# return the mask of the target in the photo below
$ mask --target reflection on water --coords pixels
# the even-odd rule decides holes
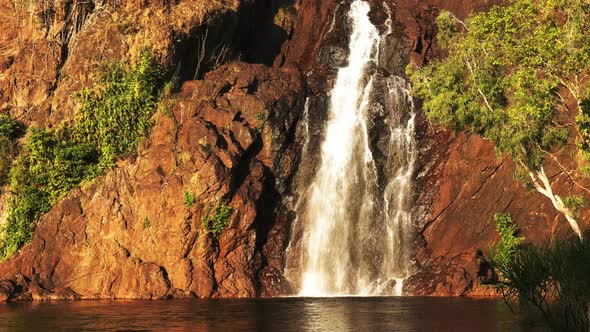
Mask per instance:
[[[0,305],[0,331],[102,331],[106,330],[145,331],[277,331],[281,332],[298,331],[437,331],[469,332],[476,331],[541,331],[521,325],[501,302],[490,300],[478,300],[455,298],[397,298],[288,298],[241,300],[187,300],[153,301],[86,301],[63,303],[31,303]]]

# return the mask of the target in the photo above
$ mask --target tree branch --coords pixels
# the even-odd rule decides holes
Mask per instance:
[[[556,210],[563,214],[573,230],[581,241],[583,240],[583,235],[579,226],[572,212],[563,202],[561,198],[557,195],[553,193],[550,182],[544,170],[542,165],[539,170],[534,172],[523,163],[522,164],[528,173],[533,185],[537,191],[545,196],[550,199],[552,203]]]
[[[541,150],[541,151],[550,157],[563,171],[568,177],[572,183],[573,183],[581,189],[589,193],[590,193],[590,189],[578,183],[575,179],[573,175],[574,171],[570,170],[569,170],[560,162],[556,156],[549,152],[542,149]]]
[[[474,84],[479,93],[482,97],[487,108],[492,112],[494,112],[494,111],[491,107],[485,95],[479,87],[475,81],[475,75],[469,59],[466,59],[466,62],[468,67],[471,74],[474,78]]]

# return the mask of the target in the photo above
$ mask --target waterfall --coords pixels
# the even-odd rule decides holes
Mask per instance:
[[[416,146],[414,136],[414,111],[405,80],[400,77],[377,78],[380,42],[384,39],[369,19],[370,3],[360,0],[354,0],[348,14],[351,26],[347,66],[339,69],[330,97],[328,119],[320,149],[320,161],[316,172],[297,209],[298,215],[294,228],[298,228],[301,236],[298,252],[297,268],[289,268],[289,252],[286,275],[295,280],[301,296],[383,295],[401,295],[402,282],[410,273],[412,218],[411,214],[412,178],[416,156]],[[377,163],[369,132],[373,126],[372,115],[376,110],[373,100],[377,92],[386,96],[385,123],[389,137],[383,162]],[[304,120],[304,135],[309,135],[309,105],[306,101]],[[310,137],[306,137],[303,159],[311,157],[306,153]],[[386,84],[375,84],[379,78]]]

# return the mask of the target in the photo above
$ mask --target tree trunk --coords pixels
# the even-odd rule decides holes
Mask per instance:
[[[583,235],[579,226],[576,220],[575,221],[574,213],[564,204],[562,199],[557,195],[553,193],[550,182],[548,178],[545,173],[544,168],[542,166],[539,170],[534,172],[529,169],[527,169],[532,181],[533,185],[537,191],[550,199],[552,203],[556,210],[563,214],[569,223],[571,227],[581,241],[583,240]]]

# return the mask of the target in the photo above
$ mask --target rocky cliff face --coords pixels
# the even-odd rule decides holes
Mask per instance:
[[[418,141],[421,147],[419,167],[416,175],[417,193],[415,209],[417,232],[415,261],[418,273],[406,280],[404,290],[407,294],[452,296],[465,295],[495,295],[493,288],[484,284],[493,276],[484,254],[497,239],[493,217],[496,212],[507,212],[511,215],[528,241],[539,244],[558,238],[574,236],[564,217],[556,212],[548,199],[515,180],[513,163],[504,157],[497,155],[491,143],[468,133],[454,133],[446,132],[423,119],[417,131]],[[398,7],[398,17],[406,33],[408,51],[413,62],[420,64],[440,55],[433,38],[435,34],[434,19],[440,9],[447,9],[462,19],[472,12],[482,10],[503,1],[472,1],[468,3],[450,0],[440,1],[405,2]],[[553,160],[548,160],[545,166],[553,186],[560,195],[565,196],[572,193],[585,194]],[[558,159],[565,167],[574,166],[575,160],[563,153]],[[588,223],[584,223],[582,229],[588,229]],[[587,211],[581,214],[584,220]],[[407,19],[413,16],[416,20]]]
[[[454,296],[461,295],[495,295],[493,288],[485,285],[492,273],[484,254],[497,239],[493,217],[496,212],[507,212],[511,214],[528,241],[539,244],[560,237],[572,235],[563,215],[559,215],[546,198],[521,184],[514,178],[514,166],[511,161],[497,155],[492,144],[467,133],[449,133],[429,123],[420,112],[416,136],[420,146],[419,161],[415,176],[416,188],[414,216],[416,221],[415,264],[417,273],[406,281],[404,289],[405,294]],[[310,111],[310,131],[318,131],[322,129],[314,126],[325,120],[326,92],[332,85],[335,73],[345,60],[347,36],[346,25],[338,21],[345,13],[347,2],[325,1],[318,3],[310,1],[304,3],[299,22],[305,24],[285,48],[287,55],[299,59],[298,65],[308,72]],[[439,56],[435,41],[436,30],[434,20],[441,9],[449,10],[460,18],[465,18],[468,14],[501,4],[502,0],[487,0],[466,2],[451,0],[409,0],[392,2],[372,1],[371,21],[383,30],[388,16],[393,18],[393,38],[386,43],[383,51],[388,74],[401,75],[406,64],[411,61],[419,65]],[[583,194],[555,162],[549,160],[545,166],[558,193],[564,195],[572,193]],[[313,172],[315,164],[300,165],[294,186],[303,185]],[[567,166],[574,162],[570,156],[560,155],[560,162]],[[320,142],[309,141],[306,148],[312,151]],[[313,28],[312,22],[330,27],[322,29]],[[307,56],[301,56],[302,49]],[[298,41],[298,37],[308,43]]]
[[[108,174],[73,191],[40,220],[33,242],[21,250],[20,254],[0,266],[2,299],[112,298],[154,298],[192,296],[252,297],[280,286],[280,260],[272,256],[275,250],[282,250],[279,237],[272,236],[272,246],[267,245],[280,195],[295,166],[296,148],[293,131],[303,105],[305,84],[297,69],[271,69],[262,64],[233,63],[212,71],[215,67],[236,59],[271,64],[290,30],[289,11],[274,19],[281,4],[264,1],[201,1],[117,3],[103,2],[82,3],[66,1],[23,7],[4,0],[1,7],[14,16],[2,16],[1,27],[7,31],[23,31],[17,36],[3,35],[2,45],[5,50],[0,86],[3,111],[30,125],[51,126],[74,119],[76,107],[72,93],[92,84],[102,63],[133,57],[145,47],[152,49],[165,67],[185,81],[179,94],[164,102],[155,116],[155,125],[134,156],[123,160]],[[217,237],[202,225],[222,204],[231,210],[228,228]],[[274,44],[253,43],[254,37],[263,39],[271,35]],[[184,192],[195,196],[195,204],[187,205]]]
[[[248,0],[196,1],[121,1],[98,0],[88,1],[62,0],[38,2],[0,0],[0,9],[4,14],[0,20],[0,25],[4,32],[0,38],[2,53],[0,57],[0,109],[28,124],[55,125],[65,120],[72,120],[76,109],[72,94],[89,85],[97,78],[101,64],[131,59],[147,48],[154,52],[166,69],[177,73],[183,81],[199,78],[217,64],[239,59],[256,63],[272,64],[283,42],[291,32],[291,11],[277,12],[289,1]]]
[[[300,164],[300,151],[303,140],[300,122],[306,97],[309,103],[311,130],[319,131],[326,115],[327,95],[337,70],[346,59],[347,24],[333,24],[343,17],[348,1],[325,0],[273,1],[264,0],[100,2],[55,1],[42,5],[15,5],[7,0],[0,0],[0,11],[12,14],[0,16],[0,50],[0,109],[28,124],[51,127],[74,119],[77,106],[71,94],[93,83],[100,63],[132,57],[148,44],[171,74],[175,72],[184,83],[180,92],[165,101],[155,116],[155,126],[133,157],[122,159],[112,171],[72,192],[41,219],[33,241],[0,267],[0,300],[103,298],[157,298],[195,296],[245,297],[287,294],[292,292],[284,275],[285,249],[290,239],[296,189],[313,173],[314,163]],[[405,293],[425,295],[466,295],[491,294],[482,283],[490,273],[481,254],[496,239],[492,217],[495,212],[510,212],[527,238],[537,243],[568,232],[566,224],[545,198],[522,187],[513,178],[513,164],[495,155],[492,145],[475,136],[444,132],[420,118],[417,135],[421,149],[416,178],[416,274],[405,282]],[[449,9],[461,17],[500,1],[411,0],[372,2],[371,18],[380,29],[391,15],[395,32],[382,51],[388,74],[401,75],[409,60],[420,64],[437,55],[433,22],[440,7]],[[231,208],[228,228],[217,237],[202,224],[221,203]],[[556,165],[548,167],[560,193],[575,189]],[[184,192],[195,194],[195,205],[185,204]],[[311,152],[320,142],[308,142]]]
[[[417,132],[420,149],[418,167],[416,171],[416,191],[414,215],[416,223],[415,260],[416,275],[406,281],[404,289],[405,294],[428,295],[492,295],[494,290],[480,284],[490,272],[482,253],[496,240],[493,216],[496,212],[509,211],[518,220],[522,220],[522,229],[532,233],[529,237],[536,240],[547,239],[549,234],[542,234],[544,227],[537,229],[539,214],[544,214],[552,220],[557,216],[550,203],[544,201],[542,197],[526,191],[513,178],[513,169],[509,162],[497,158],[493,146],[479,138],[460,133],[454,135],[431,125],[420,113]],[[464,5],[454,1],[412,1],[390,2],[372,2],[371,20],[383,31],[387,19],[391,17],[393,34],[381,47],[382,76],[403,75],[405,66],[411,61],[421,64],[438,55],[434,39],[436,31],[433,21],[441,8],[453,11],[460,17],[499,2],[483,1]],[[333,7],[331,19],[320,16],[330,28],[316,31],[307,47],[315,57],[304,58],[298,65],[307,69],[309,86],[308,100],[310,112],[306,129],[311,140],[305,145],[309,155],[319,154],[321,132],[326,119],[329,98],[328,94],[338,69],[344,65],[347,57],[348,27],[345,21],[338,19],[346,16],[348,2],[322,2],[322,8]],[[315,162],[300,164],[292,192],[304,192],[317,166]],[[380,132],[379,119],[375,117],[372,136],[377,143],[379,137],[387,137],[385,126]],[[520,209],[515,206],[531,206],[542,204],[542,210]],[[311,12],[322,13],[312,3],[307,7]],[[296,236],[291,241],[300,241]],[[554,219],[552,226],[559,223]],[[513,203],[521,197],[522,201]],[[381,75],[376,80],[384,79]]]
[[[278,183],[292,172],[292,147],[288,141],[303,101],[303,83],[297,72],[286,70],[272,70],[259,65],[236,63],[207,74],[204,81],[191,81],[184,84],[170,113],[160,112],[155,116],[156,124],[134,159],[122,161],[109,174],[73,192],[40,220],[34,240],[16,257],[3,264],[0,279],[15,279],[7,284],[18,299],[69,298],[154,298],[191,296],[252,297],[260,294],[259,275],[265,270],[276,268],[262,253],[269,231],[266,215],[272,212]],[[222,202],[232,208],[228,229],[217,238],[203,227],[203,219]],[[197,201],[194,206],[185,203],[184,192],[193,193]]]

